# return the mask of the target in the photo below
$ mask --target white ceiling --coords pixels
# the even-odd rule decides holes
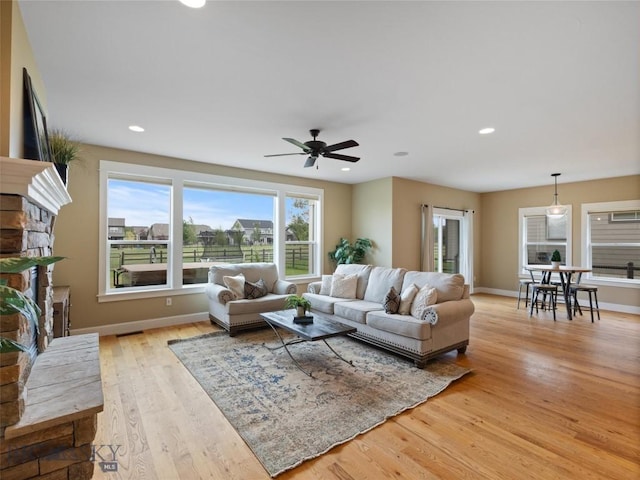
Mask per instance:
[[[189,9],[176,1],[23,1],[19,3],[46,90],[49,127],[63,128],[84,142],[244,168],[349,183],[398,176],[478,192],[553,184],[551,173],[562,172],[559,183],[640,173],[640,2],[589,2],[257,1],[210,1],[200,10]],[[331,144],[354,138],[361,146],[338,152],[362,157],[349,172],[339,171],[347,162],[320,158],[319,169],[303,167],[305,155],[266,158],[262,155],[298,151],[281,137],[308,141],[310,128],[322,129],[319,139]],[[137,135],[126,128],[135,123],[147,129]],[[479,136],[478,130],[491,125],[497,132]],[[410,152],[406,157],[393,156],[398,151]]]

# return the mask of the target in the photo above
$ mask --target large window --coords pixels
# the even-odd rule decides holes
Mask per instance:
[[[317,199],[312,197],[292,194],[286,196],[286,272],[289,277],[313,275],[314,266],[319,260],[318,239],[319,203]]]
[[[583,254],[582,263],[593,270],[587,277],[597,281],[640,285],[640,201],[629,201],[625,202],[612,202],[593,204],[585,204],[582,207]]]
[[[560,251],[562,265],[572,265],[571,236],[571,206],[564,217],[556,218],[546,216],[546,207],[523,208],[519,209],[519,261],[521,274],[529,274],[523,269],[530,265],[547,265],[551,263],[551,257],[554,250]]]
[[[206,283],[209,266],[217,264],[253,262],[274,262],[283,276],[305,280],[319,276],[321,270],[320,253],[322,190],[238,179],[144,166],[102,161],[101,165],[100,284],[100,300],[107,300],[166,295],[168,291],[189,291]]]

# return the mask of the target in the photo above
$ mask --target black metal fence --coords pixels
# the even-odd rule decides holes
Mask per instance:
[[[232,247],[206,251],[199,249],[184,249],[183,254],[183,262],[218,261],[232,263],[265,262],[273,262],[273,248],[252,248],[241,250]],[[112,267],[119,268],[124,265],[162,263],[167,263],[167,252],[162,249],[150,249],[145,251],[126,251],[112,252]],[[286,252],[285,266],[289,269],[297,270],[309,268],[309,252],[307,247],[287,247]]]

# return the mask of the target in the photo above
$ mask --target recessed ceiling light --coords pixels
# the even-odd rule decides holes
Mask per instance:
[[[395,152],[393,155],[397,157],[407,156],[409,153],[405,151],[398,151],[400,152]]]
[[[491,127],[485,127],[487,128],[480,129],[478,133],[482,135],[490,134],[494,132],[495,132],[495,128]]]
[[[341,171],[349,171],[352,169],[349,167],[345,167],[341,168]]]
[[[131,125],[128,127],[130,131],[137,132],[143,132],[146,130],[142,127],[137,125]]]
[[[179,0],[181,3],[191,8],[200,8],[204,6],[206,2],[206,0]]]

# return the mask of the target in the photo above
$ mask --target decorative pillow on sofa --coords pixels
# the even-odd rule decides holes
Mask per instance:
[[[268,290],[263,279],[261,277],[257,282],[253,283],[251,282],[245,281],[244,286],[244,292],[245,298],[250,299],[256,299],[267,295]]]
[[[423,320],[426,313],[429,307],[437,303],[437,290],[426,283],[417,293],[411,305],[411,315],[418,319]]]
[[[322,282],[321,287],[319,293],[321,295],[330,295],[331,293],[331,289],[333,276],[331,275],[322,275]]]
[[[411,305],[419,289],[415,284],[412,284],[403,291],[401,295],[401,299],[399,308],[398,313],[404,315],[409,315],[411,312]]]
[[[397,314],[400,306],[401,297],[393,286],[391,286],[389,292],[386,294],[383,305],[386,314]]]
[[[338,298],[352,299],[356,299],[357,281],[357,275],[355,274],[348,275],[334,274],[332,280],[330,296]]]
[[[236,299],[241,299],[245,298],[244,287],[245,282],[245,278],[243,274],[241,274],[234,276],[224,276],[223,281],[225,285],[234,295]]]

